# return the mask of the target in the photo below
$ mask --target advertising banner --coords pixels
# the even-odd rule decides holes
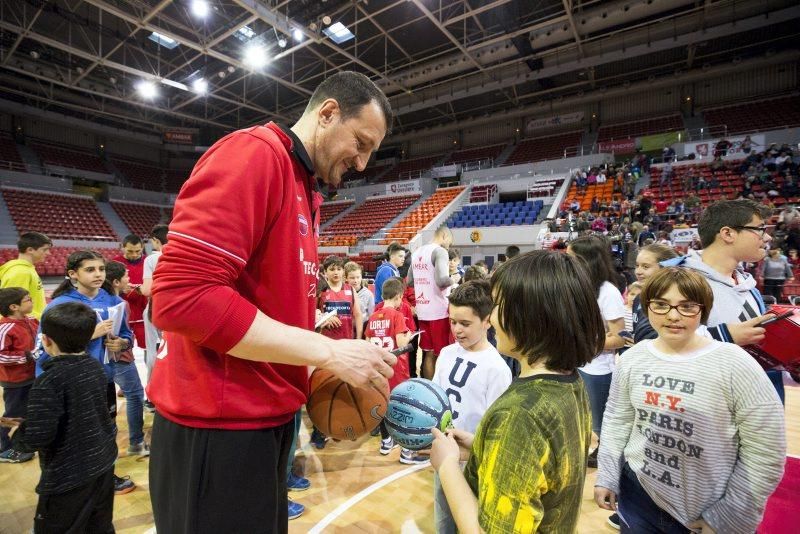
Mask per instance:
[[[675,229],[670,233],[670,239],[673,244],[680,245],[689,245],[698,234],[697,228],[686,228],[684,229]]]
[[[527,121],[525,130],[527,134],[533,133],[536,130],[556,126],[580,123],[584,117],[584,112],[580,111],[571,113],[557,115],[545,118],[532,118]]]
[[[636,141],[634,137],[629,139],[625,139],[603,142],[599,143],[598,148],[601,153],[611,152],[612,153],[625,154],[634,153],[636,148]]]
[[[411,181],[398,182],[386,184],[386,193],[408,193],[421,191],[420,190],[419,180],[409,180]]]
[[[696,159],[712,158],[717,144],[722,138],[713,139],[688,143],[684,143],[684,152],[687,157],[694,153]],[[741,158],[747,157],[742,150],[741,145],[746,136],[726,137],[725,139],[732,144],[727,151],[726,157]],[[759,151],[764,149],[765,137],[762,133],[749,136],[752,142],[753,150]]]
[[[645,152],[660,150],[665,146],[668,146],[678,142],[682,139],[686,139],[682,132],[675,131],[658,134],[645,136],[639,138],[640,146],[641,150]]]
[[[165,143],[169,143],[189,145],[195,144],[195,136],[199,133],[197,129],[175,128],[164,130],[163,139]]]

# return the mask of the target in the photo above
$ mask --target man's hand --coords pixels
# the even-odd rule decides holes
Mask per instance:
[[[95,330],[93,334],[92,339],[96,339],[103,336],[108,335],[112,331],[113,325],[113,321],[109,319],[96,324]]]
[[[607,488],[599,486],[594,487],[594,495],[595,501],[600,508],[612,511],[616,511],[617,507],[617,497],[614,491]]]
[[[715,534],[716,531],[702,518],[687,525],[693,532],[705,534]]]
[[[118,352],[122,351],[128,347],[128,341],[124,338],[118,337],[108,333],[108,337],[105,343],[106,348],[111,351]]]
[[[397,358],[388,351],[364,340],[337,340],[330,343],[331,354],[321,367],[328,369],[339,378],[351,385],[364,388],[374,386],[384,390],[388,387],[388,380],[394,373],[392,368],[397,362]]]
[[[767,314],[754,318],[744,322],[733,324],[726,324],[735,344],[742,346],[753,344],[757,344],[765,338],[765,328],[758,326],[763,322],[776,316],[773,314]]]

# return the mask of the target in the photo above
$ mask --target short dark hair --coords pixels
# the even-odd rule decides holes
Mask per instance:
[[[384,301],[392,299],[404,293],[406,285],[402,279],[398,277],[391,277],[384,282],[382,286],[382,297]]]
[[[122,247],[128,244],[137,245],[143,245],[143,241],[140,236],[134,234],[130,234],[125,236],[122,242]]]
[[[386,128],[386,135],[390,135],[393,115],[388,98],[366,75],[351,71],[341,71],[330,76],[318,85],[308,102],[305,112],[311,111],[327,99],[333,99],[337,101],[340,109],[341,117],[343,121],[359,114],[364,106],[374,101],[380,108],[384,117]]]
[[[698,225],[698,231],[703,249],[713,244],[722,227],[747,226],[755,215],[765,220],[768,216],[767,207],[750,199],[737,199],[735,200],[720,200],[706,207],[700,217]]]
[[[168,243],[168,225],[164,224],[158,224],[151,229],[150,236],[153,238],[157,239],[162,245]]]
[[[701,323],[706,324],[713,305],[713,291],[704,276],[690,269],[675,267],[667,267],[660,270],[647,280],[639,296],[643,311],[649,312],[648,308],[650,302],[662,296],[674,285],[687,300],[698,303],[702,306]]]
[[[618,279],[610,249],[610,244],[606,238],[596,235],[582,236],[568,243],[568,247],[574,254],[586,262],[587,267],[595,289],[595,296],[598,296],[601,287],[604,282],[609,282],[615,285]]]
[[[482,320],[486,319],[491,313],[494,306],[491,293],[491,287],[487,279],[476,279],[464,283],[454,289],[448,297],[450,305],[455,306],[471,308],[475,314]]]
[[[66,302],[47,309],[42,317],[41,324],[41,332],[52,340],[62,353],[73,354],[85,352],[94,332],[97,321],[96,311],[84,304],[77,302]]]
[[[464,282],[467,282],[475,280],[483,280],[487,279],[487,277],[483,270],[477,265],[472,265],[465,270],[463,278]]]
[[[324,271],[333,266],[337,266],[343,269],[346,262],[344,258],[334,255],[328,255],[323,261],[323,271]]]
[[[456,259],[460,259],[461,258],[461,254],[459,249],[455,248],[449,248],[448,251],[448,259],[451,260]]]
[[[22,299],[29,295],[28,291],[19,287],[9,287],[0,289],[0,315],[7,316],[11,314],[10,305],[21,305]]]
[[[387,258],[396,253],[401,251],[405,251],[405,249],[402,245],[397,242],[391,242],[387,248],[386,253]]]
[[[22,253],[26,252],[28,248],[38,249],[46,245],[52,245],[51,239],[45,234],[37,232],[27,232],[22,234],[21,234],[17,243],[18,251]]]
[[[125,265],[119,262],[115,261],[107,261],[105,270],[106,272],[106,281],[110,283],[119,280],[124,276],[128,269]]]
[[[605,343],[605,323],[600,312],[592,282],[584,262],[577,258],[554,251],[537,250],[521,255],[512,261],[504,262],[495,272],[491,280],[492,295],[498,310],[498,325],[516,345],[515,350],[526,357],[529,365],[544,359],[546,369],[571,372],[589,362],[602,351]]]
[[[520,253],[520,248],[515,245],[511,245],[506,248],[505,255],[507,259],[511,259],[519,255]]]

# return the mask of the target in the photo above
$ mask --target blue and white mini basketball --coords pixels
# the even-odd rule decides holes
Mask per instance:
[[[384,420],[389,433],[399,445],[408,449],[417,450],[427,448],[434,440],[430,429],[435,426],[444,432],[450,425],[452,417],[449,400],[444,390],[432,381],[421,378],[413,378],[398,385],[392,390]]]

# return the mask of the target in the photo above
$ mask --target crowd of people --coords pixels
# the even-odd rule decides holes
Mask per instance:
[[[114,474],[116,383],[126,397],[130,454],[150,455],[149,486],[156,529],[164,533],[287,532],[289,520],[303,513],[303,504],[288,499],[288,492],[309,489],[311,481],[292,469],[311,366],[325,369],[354,387],[390,388],[417,374],[441,385],[451,402],[454,429],[434,434],[430,451],[399,450],[403,464],[431,463],[436,472],[432,502],[437,532],[575,532],[588,468],[596,468],[595,501],[622,532],[755,532],[769,497],[782,478],[786,448],[781,371],[764,371],[741,347],[762,341],[768,333],[761,323],[772,317],[743,262],[761,263],[771,242],[764,205],[745,199],[720,201],[704,209],[698,218],[699,249],[681,255],[655,234],[659,229],[643,196],[601,231],[566,213],[568,231],[582,234],[555,247],[523,254],[513,245],[491,270],[479,262],[463,270],[449,228],[439,228],[429,242],[412,251],[390,244],[371,291],[358,264],[335,255],[319,260],[316,244],[319,201],[315,177],[335,186],[350,166],[361,170],[390,128],[391,109],[385,96],[366,76],[345,72],[328,77],[312,96],[302,118],[290,129],[272,123],[227,136],[204,154],[178,198],[171,227],[153,229],[153,244],[162,253],[145,257],[141,238],[126,237],[120,257],[110,263],[91,250],[70,254],[63,279],[47,306],[33,264],[45,257],[52,243],[42,234],[20,236],[20,259],[2,272],[0,372],[4,381],[3,448],[12,456],[39,454],[41,469],[34,532],[113,532],[113,496],[131,490],[132,481]],[[150,445],[142,436],[143,387],[129,353],[136,342],[144,349],[150,371],[146,392],[155,412]],[[397,444],[382,424],[376,454],[390,454]],[[419,331],[418,351],[396,357],[390,350],[411,343]],[[311,439],[319,449],[328,446],[326,436],[314,428]]]

